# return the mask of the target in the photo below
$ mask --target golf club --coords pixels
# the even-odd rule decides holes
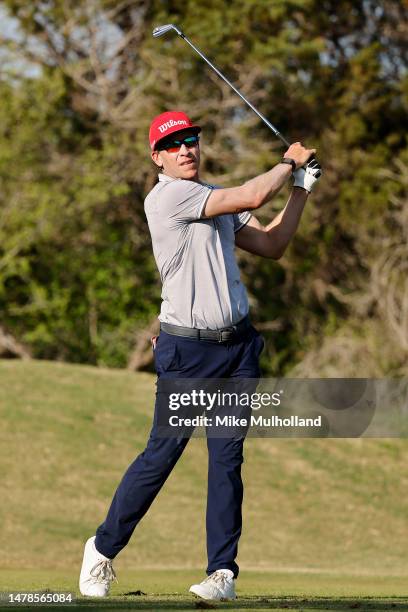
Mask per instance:
[[[167,24],[156,27],[153,31],[153,37],[159,37],[165,34],[171,30],[173,30],[191,46],[199,55],[235,92],[257,115],[282,142],[285,146],[289,147],[290,144],[270,121],[255,108],[252,103],[247,100],[244,96],[218,69],[191,41],[178,27],[173,24]]]

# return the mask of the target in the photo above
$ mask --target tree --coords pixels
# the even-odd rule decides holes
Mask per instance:
[[[271,167],[282,155],[281,145],[239,98],[207,68],[182,40],[169,36],[155,41],[150,33],[157,24],[173,22],[180,26],[285,135],[317,145],[325,177],[307,208],[299,232],[285,257],[279,263],[240,255],[243,276],[251,295],[253,318],[268,338],[263,364],[266,371],[281,375],[342,329],[355,336],[355,303],[342,297],[370,291],[364,282],[371,270],[370,236],[380,236],[390,201],[401,196],[402,185],[383,173],[393,160],[403,159],[407,145],[402,127],[407,104],[406,50],[401,2],[287,0],[278,4],[263,0],[226,2],[212,0],[204,6],[192,1],[88,0],[69,6],[60,0],[50,3],[9,0],[0,3],[18,27],[0,40],[3,56],[9,58],[0,74],[2,100],[0,134],[0,307],[5,328],[36,357],[122,366],[128,363],[146,364],[147,339],[158,312],[160,287],[143,210],[143,198],[155,182],[155,171],[148,157],[147,134],[151,116],[171,107],[186,109],[205,128],[202,139],[205,179],[224,186],[235,185]],[[286,191],[260,216],[266,220],[284,204]],[[382,317],[378,308],[364,315],[377,321]],[[380,367],[385,372],[394,365],[388,360]]]

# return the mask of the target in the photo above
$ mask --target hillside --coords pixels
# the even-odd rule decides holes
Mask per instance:
[[[40,566],[59,570],[76,568],[81,558],[83,542],[103,519],[115,487],[128,464],[142,450],[150,428],[155,380],[152,375],[49,362],[26,362],[0,360],[0,464],[2,476],[0,515],[0,549],[3,553],[0,564],[3,569],[32,568]],[[246,444],[244,522],[239,558],[242,569],[336,573],[341,572],[359,575],[402,575],[408,572],[408,560],[406,555],[407,527],[408,442],[404,440],[295,440],[249,439]],[[205,529],[206,448],[204,440],[193,439],[150,512],[117,562],[119,568],[170,568],[205,568]]]

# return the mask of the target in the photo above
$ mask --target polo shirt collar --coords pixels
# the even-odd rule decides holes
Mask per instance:
[[[175,180],[182,180],[180,179],[171,177],[162,173],[159,173],[158,177],[159,181],[164,182],[171,182]]]
[[[159,172],[158,177],[159,182],[166,182],[168,183],[173,181],[182,180],[184,179],[179,178],[174,178],[169,176]],[[212,189],[217,187],[210,184],[200,181],[198,184],[212,188]]]

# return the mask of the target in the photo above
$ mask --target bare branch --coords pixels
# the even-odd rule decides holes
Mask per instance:
[[[156,316],[146,328],[142,330],[137,334],[135,347],[130,355],[128,362],[127,369],[134,371],[140,370],[143,367],[145,367],[151,363],[153,359],[153,355],[150,343],[151,337],[157,335],[159,332],[159,321]]]
[[[21,358],[22,359],[31,359],[31,353],[29,349],[21,343],[15,339],[12,335],[1,326],[0,327],[0,355],[3,356],[10,354]]]

